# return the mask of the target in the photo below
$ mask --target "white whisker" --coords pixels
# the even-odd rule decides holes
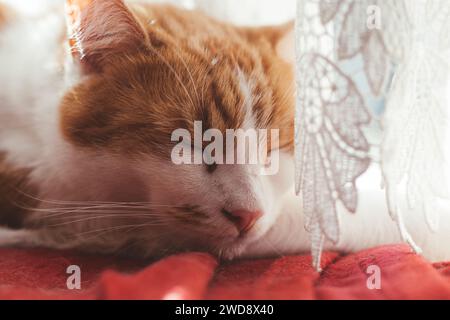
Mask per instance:
[[[124,214],[120,215],[114,214],[104,214],[106,215],[101,215],[79,219],[77,220],[72,220],[61,223],[59,223],[48,225],[50,227],[56,227],[68,225],[76,223],[89,221],[107,218],[119,218],[123,219],[132,218],[149,218],[151,217],[147,215],[137,214]],[[168,218],[162,215],[159,218],[163,217]],[[160,219],[159,221],[164,221],[164,219]],[[158,221],[158,219],[151,219],[154,220]],[[154,218],[153,216],[150,218]],[[168,220],[170,219],[166,219],[166,221]]]

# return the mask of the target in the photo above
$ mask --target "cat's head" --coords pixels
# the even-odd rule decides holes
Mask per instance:
[[[70,146],[77,159],[73,165],[92,169],[78,198],[100,196],[109,200],[146,202],[151,207],[155,217],[153,227],[139,228],[132,233],[156,234],[161,247],[210,250],[230,256],[237,254],[244,244],[259,239],[274,223],[279,213],[279,200],[293,183],[292,166],[294,103],[292,66],[287,60],[283,50],[292,28],[287,26],[268,28],[238,28],[217,22],[199,13],[183,11],[170,7],[128,7],[120,0],[68,1],[70,43],[73,51],[73,63],[81,73],[78,82],[65,94],[60,107],[60,126],[64,139]],[[201,135],[209,129],[217,129],[226,136],[226,129],[279,129],[279,142],[269,133],[269,151],[278,154],[281,160],[277,171],[270,175],[262,175],[260,169],[269,163],[248,164],[178,164],[174,160],[174,150],[180,141],[174,140],[174,132],[181,129],[190,134],[194,141],[195,121],[202,123]],[[204,151],[208,144],[204,140],[199,150],[187,146],[192,153]]]

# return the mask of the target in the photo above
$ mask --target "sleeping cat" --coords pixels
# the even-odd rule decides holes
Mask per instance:
[[[185,250],[207,251],[227,259],[305,252],[309,249],[308,234],[304,231],[300,200],[295,197],[293,183],[294,115],[293,24],[256,28],[238,27],[217,21],[199,12],[187,11],[164,5],[126,4],[121,0],[73,0],[66,2],[66,15],[56,10],[37,20],[14,18],[0,9],[0,169],[0,222],[18,228],[0,231],[0,245],[43,246],[61,249],[72,248],[97,253],[155,257]],[[256,175],[253,166],[212,164],[176,165],[171,161],[172,131],[182,128],[192,132],[194,121],[201,121],[205,130],[213,128],[221,130],[246,128],[279,130],[279,143],[270,145],[279,151],[281,170],[274,176]],[[380,244],[400,241],[395,225],[388,219],[381,190],[363,196],[358,215],[342,214],[342,238],[339,244],[328,248],[344,251],[353,251]],[[450,258],[450,249],[442,249],[440,244],[449,240],[450,232],[418,238],[429,258],[436,259]]]

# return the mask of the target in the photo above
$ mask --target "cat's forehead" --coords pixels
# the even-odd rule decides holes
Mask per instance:
[[[242,128],[249,125],[250,119],[254,125],[269,117],[262,114],[265,109],[264,104],[270,103],[256,79],[246,73],[238,67],[218,61],[212,61],[208,64],[195,57],[187,57],[183,60],[168,56],[164,61],[141,56],[122,60],[102,77],[94,77],[85,81],[70,91],[64,99],[61,108],[61,127],[66,138],[77,145],[103,147],[119,149],[134,149],[143,150],[147,147],[153,150],[169,145],[171,136],[174,131],[181,128],[194,132],[194,121],[201,121],[204,129],[218,129],[224,132],[228,129]]]
[[[263,73],[255,77],[254,73],[247,73],[235,62],[211,54],[199,53],[191,50],[186,54],[179,51],[175,53],[168,51],[150,59],[146,56],[140,55],[131,60],[125,68],[114,68],[108,76],[113,96],[124,104],[124,111],[130,113],[133,109],[135,118],[149,117],[148,120],[153,122],[156,127],[168,128],[172,131],[181,128],[192,130],[194,121],[201,121],[205,130],[212,128],[221,130],[242,128],[249,117],[253,117],[253,106],[265,102],[260,92],[264,90],[258,80],[264,78]]]

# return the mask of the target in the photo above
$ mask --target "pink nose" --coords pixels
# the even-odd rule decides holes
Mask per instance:
[[[258,211],[250,212],[252,211],[240,210],[229,212],[224,210],[223,212],[226,217],[233,223],[241,234],[248,232],[255,224],[257,221],[262,215],[262,213]]]

